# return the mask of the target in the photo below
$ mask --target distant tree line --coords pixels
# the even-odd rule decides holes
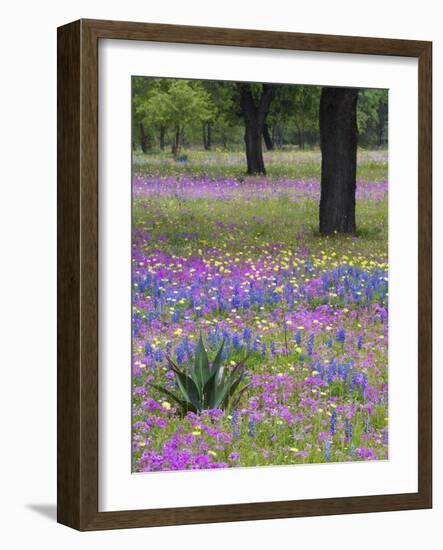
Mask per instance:
[[[357,158],[357,144],[380,147],[387,143],[388,109],[388,90],[269,84],[133,77],[133,147],[139,145],[144,153],[156,146],[163,150],[168,144],[177,159],[182,146],[200,146],[207,150],[216,145],[227,147],[244,142],[248,175],[265,175],[266,171],[263,154],[263,145],[269,150],[289,145],[304,149],[308,145],[320,145],[322,157],[321,176],[321,195],[319,207],[319,231],[326,236],[335,232],[356,233],[355,206]]]
[[[228,149],[243,146],[246,132],[249,143],[257,132],[251,127],[257,123],[261,128],[260,141],[267,150],[280,149],[286,146],[295,146],[302,150],[320,145],[319,116],[321,88],[317,86],[266,84],[251,84],[217,81],[167,79],[163,78],[133,77],[133,146],[147,153],[152,150],[169,148],[176,156],[183,147],[199,147],[209,150],[215,147]],[[367,89],[360,91],[357,109],[358,145],[369,148],[384,147],[387,142],[388,118],[388,103],[387,90]],[[255,118],[253,109],[262,109],[261,114]]]

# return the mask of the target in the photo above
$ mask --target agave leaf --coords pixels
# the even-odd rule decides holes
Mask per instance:
[[[211,377],[204,386],[202,396],[202,409],[206,410],[208,409],[215,408],[211,406],[214,398],[215,378]]]
[[[191,403],[187,403],[187,402],[180,399],[171,392],[162,386],[150,383],[147,383],[148,386],[152,387],[158,391],[165,394],[178,404],[181,407],[186,411],[190,409],[190,408],[194,408]]]
[[[232,397],[240,383],[241,383],[242,376],[241,375],[231,382],[230,380],[230,386],[228,394],[230,398],[231,397]]]
[[[205,409],[212,409],[216,408],[217,397],[223,386],[224,382],[224,378],[225,366],[219,366],[216,372],[215,371],[208,381],[204,388],[205,402]]]
[[[224,376],[225,370],[226,370],[224,366],[221,366],[216,374],[214,378],[215,384],[215,388],[222,385],[224,380]]]
[[[227,386],[225,394],[221,402],[218,406],[223,408],[227,410],[233,408],[229,405],[243,377],[243,370],[244,364],[247,358],[247,356],[241,363],[235,366],[228,378],[225,382],[226,387]],[[239,391],[236,397],[235,402],[235,407],[239,400],[240,400],[241,396],[250,385],[250,383],[248,383]],[[240,373],[238,374],[239,369]]]
[[[214,396],[214,391],[216,383],[216,378],[219,373],[221,365],[222,353],[225,341],[223,340],[213,361],[209,376],[203,388],[202,395],[205,402],[202,408],[211,408],[210,403]]]
[[[220,386],[216,388],[216,393],[214,401],[214,408],[219,408],[225,401],[227,399],[232,396],[241,380],[241,376],[239,376],[235,379],[232,373]]]
[[[225,340],[223,340],[217,353],[214,359],[212,366],[211,375],[216,375],[221,365],[222,353],[225,342]]]
[[[217,381],[218,375],[214,374],[206,383],[203,391],[204,401],[204,406],[203,404],[204,409],[211,409],[216,408],[213,406],[214,402],[216,393]]]
[[[248,359],[250,355],[250,353],[249,352],[246,356],[235,365],[232,371],[232,374],[234,374],[239,370],[243,370],[245,366],[245,364]]]
[[[225,384],[220,387],[218,391],[215,392],[215,396],[213,402],[213,406],[212,408],[216,409],[220,407],[225,400],[226,398],[229,394],[229,390],[230,386],[227,384]]]
[[[241,397],[246,390],[251,386],[251,382],[243,386],[239,391],[237,395],[239,397]]]
[[[200,391],[200,395],[203,390],[204,386],[209,378],[210,377],[209,362],[208,356],[204,345],[201,333],[195,350],[195,354],[194,367],[192,373],[192,377]]]
[[[252,384],[248,383],[239,390],[236,395],[234,401],[233,399],[231,406],[228,408],[232,409],[236,409],[241,399],[241,398],[245,392],[250,386]]]
[[[249,384],[243,387],[237,395],[235,394],[243,378],[244,367],[250,352],[231,369],[222,366],[222,356],[225,340],[223,340],[219,348],[210,369],[209,361],[201,333],[195,351],[195,359],[194,364],[189,375],[178,367],[171,358],[167,357],[170,368],[174,372],[178,387],[184,399],[180,405],[184,411],[191,410],[198,412],[204,409],[231,408],[232,403],[237,404]],[[177,402],[181,401],[169,392],[168,395]],[[158,388],[161,392],[164,388]]]
[[[166,356],[166,358],[168,362],[170,367],[175,369],[180,370],[177,364],[172,360],[170,356]]]
[[[225,402],[226,408],[230,408],[230,403],[242,379],[242,377],[240,374],[234,381],[230,382],[230,388],[229,388],[227,396],[225,398]]]
[[[192,379],[179,369],[171,362],[170,364],[171,368],[176,376],[176,380],[180,390],[185,399],[194,406],[197,411],[201,410],[201,402],[200,393],[198,388]]]

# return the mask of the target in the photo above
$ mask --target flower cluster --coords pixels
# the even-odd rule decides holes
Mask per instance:
[[[135,472],[382,459],[387,458],[388,424],[388,352],[387,182],[360,181],[357,190],[359,224],[365,229],[364,237],[319,237],[313,228],[319,193],[319,181],[257,178],[243,181],[232,178],[146,177],[136,176],[133,183],[132,320],[133,342],[133,467]],[[179,415],[173,401],[153,388],[152,383],[176,392],[176,380],[168,365],[168,355],[183,369],[191,363],[200,332],[210,353],[215,353],[223,340],[223,362],[234,365],[246,350],[250,353],[244,377],[249,385],[236,409],[228,413],[217,409]]]

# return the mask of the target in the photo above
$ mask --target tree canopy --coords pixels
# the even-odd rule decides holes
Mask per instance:
[[[133,77],[132,89],[133,97],[133,146],[146,151],[170,146],[173,153],[177,155],[182,147],[237,149],[244,146],[245,122],[241,106],[239,88],[236,82],[139,77]],[[283,84],[272,84],[273,94],[263,125],[263,138],[267,149],[291,147],[307,148],[320,146],[319,117],[321,86]],[[388,91],[380,89],[366,89],[360,91],[357,109],[358,145],[362,147],[384,147],[387,142],[388,116]],[[263,84],[248,84],[253,100],[258,102]]]
[[[189,128],[191,132],[195,127],[209,121],[214,118],[216,109],[207,92],[200,81],[156,79],[139,94],[134,94],[134,115],[138,120],[141,134],[162,132],[171,134],[171,143],[173,152],[177,155],[184,141],[185,133]]]

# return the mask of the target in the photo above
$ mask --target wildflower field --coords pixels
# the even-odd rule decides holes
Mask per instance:
[[[388,458],[388,355],[387,152],[359,152],[357,183],[357,236],[320,236],[318,230],[320,155],[314,152],[267,152],[268,176],[248,177],[242,175],[244,157],[239,153],[189,152],[181,163],[165,155],[134,155],[132,252],[133,404],[133,472],[139,472],[372,460]],[[192,364],[200,334],[208,352],[210,364],[221,347],[221,361],[228,373],[244,360],[237,406],[224,410],[219,408],[183,413],[171,396],[179,396],[176,375],[170,363],[187,372]]]

